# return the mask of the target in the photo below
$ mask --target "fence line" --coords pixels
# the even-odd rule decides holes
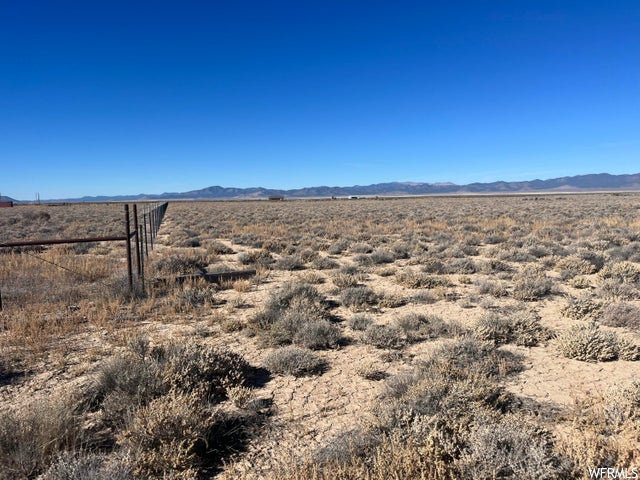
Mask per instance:
[[[38,246],[62,244],[98,242],[111,242],[122,241],[126,242],[128,285],[131,293],[134,289],[133,263],[135,259],[137,277],[144,289],[144,263],[146,258],[153,249],[153,245],[168,206],[167,202],[145,207],[143,211],[143,227],[141,231],[137,209],[137,205],[133,204],[133,230],[131,230],[131,214],[129,204],[124,205],[125,236],[107,236],[86,238],[44,239],[25,241],[0,243],[0,248],[7,248],[31,246]],[[0,290],[0,312],[2,309],[2,295]],[[135,247],[130,243],[135,238]]]

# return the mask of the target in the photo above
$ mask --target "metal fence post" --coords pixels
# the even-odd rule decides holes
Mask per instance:
[[[136,250],[137,274],[140,278],[142,274],[142,263],[140,245],[140,233],[138,219],[137,206],[135,203],[133,206],[133,213],[135,234],[136,240],[135,239]]]
[[[131,234],[130,229],[130,224],[129,205],[125,203],[125,217],[126,239],[127,261],[128,276],[129,286],[131,293],[133,290],[133,283],[132,260],[132,256],[130,238]]]
[[[147,227],[147,219],[146,208],[144,209],[143,218],[143,232],[144,238],[145,256],[148,256],[148,248]]]

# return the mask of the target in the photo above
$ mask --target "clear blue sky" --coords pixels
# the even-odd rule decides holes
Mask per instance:
[[[640,1],[346,1],[127,1],[1,0],[0,15],[0,193],[20,199],[46,198],[183,191],[214,185],[289,188],[320,185],[351,185],[393,181],[456,182],[534,179],[588,173],[638,173],[640,167]]]

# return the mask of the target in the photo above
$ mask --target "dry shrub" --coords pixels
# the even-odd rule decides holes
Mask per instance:
[[[183,346],[178,345],[160,346],[150,349],[142,341],[130,347],[131,351],[107,360],[97,373],[93,383],[86,394],[91,404],[102,409],[104,423],[111,428],[120,428],[129,421],[137,409],[166,394],[172,390],[186,393],[197,392],[211,401],[218,401],[226,397],[228,388],[238,385],[245,385],[251,372],[248,363],[239,355],[227,350],[194,343]]]
[[[35,401],[18,409],[6,409],[0,413],[0,478],[7,480],[17,478],[31,478],[42,471],[56,455],[65,450],[72,450],[79,447],[83,442],[81,417],[78,413],[72,400],[64,397],[55,396],[50,398]]]
[[[298,276],[298,278],[301,282],[313,285],[323,284],[325,281],[325,276],[315,271],[308,271]]]
[[[552,292],[554,283],[552,279],[547,277],[543,272],[537,269],[525,269],[514,278],[513,291],[513,297],[518,300],[525,301],[534,301],[543,297]]]
[[[301,270],[305,268],[305,262],[300,256],[296,254],[297,255],[286,255],[279,258],[274,264],[274,268],[281,270],[292,271],[297,270]]]
[[[455,466],[459,469],[462,478],[488,479],[505,478],[515,478],[524,480],[555,479],[560,475],[558,462],[553,453],[550,435],[540,431],[540,427],[534,425],[516,416],[508,415],[493,423],[485,424],[481,423],[473,427],[469,434],[465,451],[457,461]]]
[[[566,357],[583,361],[609,361],[624,357],[625,360],[636,360],[638,357],[638,347],[628,341],[629,340],[619,338],[615,333],[601,330],[596,322],[594,321],[587,324],[579,324],[573,326],[558,336],[556,346],[562,355]]]
[[[354,243],[350,248],[350,252],[354,254],[367,254],[372,252],[373,251],[373,247],[367,243],[361,242],[357,242],[359,243]]]
[[[189,343],[185,345],[174,345],[167,348],[166,353],[156,352],[156,356],[160,358],[164,365],[162,376],[163,383],[171,389],[186,393],[198,391],[210,401],[219,400],[226,398],[228,389],[233,386],[247,384],[251,371],[251,367],[242,356],[226,349],[195,343]]]
[[[249,326],[259,335],[269,331],[274,323],[284,315],[288,310],[292,310],[311,318],[326,318],[328,315],[327,303],[325,298],[314,286],[299,282],[295,283],[287,283],[278,291],[272,293],[265,308],[249,320]]]
[[[441,260],[434,258],[429,257],[425,259],[421,259],[421,268],[422,272],[430,274],[441,274],[445,273],[446,269],[445,265]]]
[[[379,441],[367,448],[367,455],[363,455],[354,447],[352,452],[345,448],[346,455],[344,459],[336,459],[323,462],[311,459],[300,462],[294,460],[280,465],[271,478],[275,480],[373,480],[400,479],[419,479],[452,480],[456,477],[428,447],[407,442],[404,438],[383,436]]]
[[[248,280],[235,280],[232,284],[232,289],[240,293],[245,293],[251,291],[252,283]]]
[[[485,295],[487,294],[497,298],[507,296],[509,292],[505,283],[500,281],[494,281],[486,279],[482,279],[476,282],[479,294]]]
[[[200,462],[197,451],[205,448],[207,433],[214,420],[212,412],[208,409],[200,396],[194,393],[184,394],[172,391],[168,395],[155,399],[145,406],[138,409],[130,425],[116,436],[118,445],[130,454],[134,475],[146,477],[154,476],[159,477],[180,474],[180,478],[196,478],[197,468]]]
[[[373,323],[373,321],[369,316],[361,315],[355,315],[351,317],[347,320],[347,325],[352,329],[356,331],[364,331],[367,327]]]
[[[404,270],[396,275],[396,282],[399,284],[408,288],[431,288],[448,286],[449,282],[446,278],[434,276],[421,272],[413,270]]]
[[[328,247],[327,252],[332,255],[337,255],[341,254],[346,251],[349,247],[350,242],[348,240],[344,239],[339,239],[333,243]]]
[[[622,280],[613,278],[606,278],[599,283],[598,290],[598,295],[606,300],[617,301],[634,300],[638,298],[638,287],[634,284],[624,283]]]
[[[378,307],[383,308],[398,308],[406,304],[407,302],[406,298],[402,295],[397,293],[383,292],[378,294],[377,295],[377,303]]]
[[[571,287],[578,289],[588,289],[592,287],[591,281],[587,278],[582,276],[577,276],[573,278],[568,282]]]
[[[349,274],[339,272],[332,276],[332,281],[336,287],[341,288],[348,288],[357,286],[361,280],[357,276]]]
[[[397,272],[396,268],[395,268],[391,266],[386,266],[388,267],[381,267],[375,270],[375,274],[381,277],[389,277],[395,275]]]
[[[556,269],[560,271],[567,271],[574,272],[573,277],[577,274],[586,275],[592,274],[597,271],[596,266],[584,259],[576,255],[572,255],[561,259],[556,263]]]
[[[457,322],[446,322],[440,317],[436,315],[411,313],[395,319],[395,323],[404,333],[408,342],[415,342],[442,337],[447,337],[449,338],[462,335],[465,329]]]
[[[133,473],[127,458],[116,455],[110,457],[103,454],[87,452],[77,452],[62,452],[50,466],[45,473],[37,479],[42,480],[131,480],[133,477]]]
[[[395,257],[394,253],[386,249],[378,248],[370,255],[371,262],[376,265],[393,263],[395,261]]]
[[[337,347],[342,339],[339,329],[327,320],[328,314],[325,298],[312,286],[302,283],[285,285],[280,292],[272,295],[265,309],[250,320],[249,325],[265,345],[285,345],[293,343],[314,349],[331,348]]]
[[[626,261],[622,261],[605,266],[600,272],[601,277],[605,279],[612,279],[620,281],[622,283],[636,285],[640,282],[640,266],[632,262]]]
[[[267,369],[276,374],[288,374],[298,377],[317,374],[321,374],[326,368],[326,362],[309,350],[293,346],[289,346],[274,350],[265,357],[264,362]]]
[[[378,479],[389,478],[424,478],[443,479],[466,478],[473,468],[489,470],[493,465],[499,465],[503,472],[516,474],[538,472],[544,474],[555,465],[556,461],[542,434],[532,428],[519,435],[515,428],[508,429],[507,422],[495,442],[488,444],[485,451],[489,450],[499,458],[479,458],[476,451],[483,446],[478,442],[470,443],[469,431],[477,429],[479,438],[494,425],[499,424],[500,412],[509,405],[509,398],[495,380],[498,370],[505,374],[519,369],[519,359],[490,345],[471,338],[464,338],[436,350],[430,358],[410,373],[390,378],[387,382],[387,390],[374,409],[374,422],[367,430],[340,437],[324,448],[310,460],[288,464],[279,471],[277,478],[350,478]],[[528,451],[521,447],[528,441],[534,448]],[[508,446],[518,447],[509,452]]]
[[[317,270],[326,270],[335,269],[339,267],[339,263],[330,258],[326,257],[321,257],[319,256],[312,261],[311,264],[312,267]]]
[[[205,256],[199,255],[191,255],[173,254],[165,257],[161,257],[154,261],[151,266],[154,272],[159,275],[182,275],[202,272],[210,262],[210,259]]]
[[[340,345],[342,338],[340,330],[326,319],[318,319],[302,323],[297,330],[293,338],[293,343],[300,346],[314,350],[323,349],[335,348]]]
[[[264,266],[269,265],[275,262],[272,254],[268,251],[264,249],[259,250],[254,250],[247,252],[242,252],[238,254],[237,258],[239,262],[243,265],[247,265]]]
[[[476,265],[473,260],[465,258],[456,258],[449,261],[446,266],[445,269],[447,273],[456,274],[474,274],[478,269]]]
[[[221,242],[216,240],[212,241],[207,241],[204,245],[207,250],[207,252],[212,254],[219,255],[224,255],[233,254],[236,252],[232,248]]]
[[[392,349],[401,349],[406,345],[407,341],[406,336],[401,328],[393,325],[387,325],[373,324],[368,326],[361,336],[361,340],[365,343],[379,348]]]
[[[228,318],[223,321],[220,325],[223,332],[228,333],[238,332],[246,328],[246,323],[244,320],[237,318]]]
[[[361,286],[356,287],[350,287],[345,289],[341,294],[341,301],[344,306],[356,311],[361,311],[369,309],[377,304],[378,300],[378,297],[374,291],[367,287]]]
[[[220,300],[216,296],[217,292],[217,288],[209,285],[203,285],[194,284],[190,285],[185,285],[181,288],[174,291],[172,295],[166,298],[166,302],[172,305],[177,312],[189,312],[197,308],[205,306],[211,306],[219,304]]]
[[[636,330],[640,328],[640,307],[626,302],[611,303],[603,309],[599,321],[605,325],[615,327],[622,327]]]
[[[367,380],[376,381],[382,380],[387,377],[387,373],[377,368],[372,364],[366,363],[368,364],[361,365],[357,367],[356,372],[357,375]]]
[[[561,312],[567,317],[577,320],[591,320],[596,319],[599,317],[603,307],[602,303],[588,295],[585,295],[580,297],[569,297],[565,305],[561,308]]]

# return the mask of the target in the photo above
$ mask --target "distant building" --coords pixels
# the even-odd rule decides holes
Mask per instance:
[[[354,195],[347,197],[352,200],[356,200],[360,198],[359,197]]]
[[[284,200],[284,196],[282,195],[272,195],[268,197],[268,200],[273,201],[280,201]]]
[[[2,201],[4,202],[0,202],[0,208],[2,208],[13,207],[14,205],[12,201]]]

